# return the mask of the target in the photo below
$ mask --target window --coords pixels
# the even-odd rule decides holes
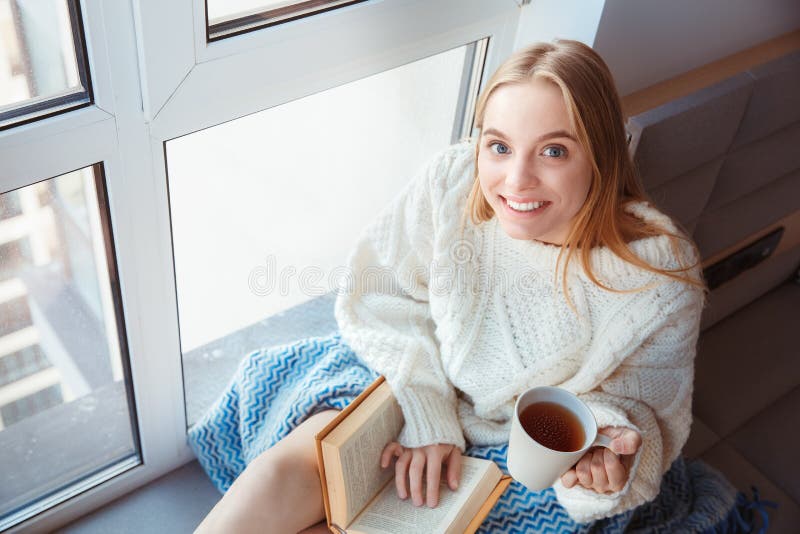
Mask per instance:
[[[238,0],[233,2],[222,0],[208,0],[207,5],[208,31],[210,41],[275,24],[288,21],[360,2],[366,0],[307,0],[303,1],[289,0]]]
[[[0,102],[0,163],[0,347],[0,471],[0,527],[48,532],[194,459],[186,443],[186,427],[212,394],[206,379],[241,356],[240,350],[254,345],[241,336],[256,320],[273,334],[266,342],[295,337],[286,318],[303,317],[303,335],[331,327],[332,301],[324,285],[312,294],[249,295],[237,318],[231,311],[240,301],[221,299],[219,290],[207,284],[208,271],[191,272],[202,237],[191,224],[225,249],[213,261],[235,270],[220,286],[249,290],[248,278],[273,256],[276,261],[325,267],[338,264],[353,240],[342,236],[368,220],[434,150],[470,132],[469,104],[482,80],[511,49],[520,8],[513,0],[405,0],[322,3],[287,2],[283,24],[272,18],[254,31],[243,31],[240,3],[222,14],[236,29],[209,42],[207,20],[215,20],[204,0],[180,2],[108,2],[101,0],[0,0],[0,91],[31,86],[26,57],[49,46],[47,68],[67,80],[56,92],[30,92]],[[339,203],[357,189],[372,205],[341,218],[336,241],[297,221],[286,229],[302,247],[287,252],[281,234],[264,232],[250,249],[225,241],[226,232],[255,231],[238,213],[260,192],[268,204],[281,195],[338,194]],[[404,150],[391,155],[394,173],[371,179],[344,170],[361,166],[364,152],[356,143],[341,143],[339,160],[324,151],[347,130],[343,112],[348,111],[363,145],[402,143]],[[310,173],[295,173],[307,179],[288,185],[277,176],[304,141],[276,138],[278,125],[311,143],[306,153],[332,159],[328,166],[345,185],[339,190]],[[270,140],[269,146],[235,139],[249,129]],[[308,254],[311,239],[324,245],[318,257]],[[262,0],[254,7],[265,14],[279,7]],[[202,219],[197,216],[214,195],[217,201]],[[303,159],[316,174],[321,167],[310,156]],[[424,118],[424,136],[412,133]],[[63,436],[80,436],[74,445]],[[326,209],[318,196],[314,207]]]
[[[140,462],[128,380],[117,325],[120,320],[111,284],[114,261],[106,247],[110,236],[106,215],[100,206],[105,206],[100,168],[90,167],[6,193],[19,199],[18,215],[0,221],[0,230],[16,240],[2,251],[5,290],[0,298],[0,465],[4,466],[4,482],[0,491],[0,524],[14,522],[32,513],[42,498],[54,503],[69,496],[71,486],[97,474]],[[100,429],[116,429],[113,436]],[[26,242],[26,255],[18,245]]]
[[[14,217],[21,214],[21,206],[20,208],[18,197],[15,192],[9,192],[9,193],[0,197],[0,220]]]
[[[51,365],[45,356],[38,344],[33,345],[27,345],[20,350],[7,354],[0,358],[0,387],[7,385],[51,367]],[[8,421],[3,418],[4,424]]]
[[[467,92],[460,90],[473,66],[470,44],[168,142],[166,148],[181,340],[187,408],[187,423],[191,425],[224,387],[241,356],[266,342],[277,343],[276,329],[299,338],[310,335],[301,321],[272,319],[269,330],[264,328],[263,320],[315,298],[321,298],[335,288],[337,270],[341,270],[358,234],[413,176],[418,166],[453,140],[455,124]],[[328,304],[326,326],[333,330],[335,324]]]
[[[27,240],[23,239],[13,239],[12,239],[0,245],[0,260],[3,260],[0,264],[0,283],[4,282],[13,276],[13,273],[21,267],[29,262],[30,253]],[[3,287],[8,288],[10,284],[4,284]]]
[[[82,29],[77,0],[0,0],[0,129],[18,123],[28,121],[88,104],[92,98],[83,49]]]
[[[2,319],[0,322],[0,336],[6,336],[14,332],[31,325],[32,321],[29,308],[23,298],[19,297],[12,300],[7,301],[0,304],[0,316]]]
[[[30,417],[62,403],[63,401],[63,396],[60,384],[56,384],[38,390],[35,392],[0,406],[0,416],[5,427],[10,426],[26,418]]]

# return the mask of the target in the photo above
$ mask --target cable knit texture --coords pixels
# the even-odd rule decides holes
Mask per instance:
[[[591,251],[592,268],[603,283],[629,292],[610,292],[589,281],[578,260],[572,260],[567,276],[569,297],[576,310],[570,309],[555,267],[560,248],[534,241],[514,240],[504,233],[496,218],[476,226],[462,217],[473,179],[474,145],[465,141],[438,154],[362,234],[348,261],[353,276],[348,287],[341,287],[334,311],[344,339],[370,367],[387,377],[407,420],[399,439],[404,446],[414,447],[447,442],[465,450],[465,440],[480,446],[507,442],[515,398],[529,386],[556,385],[578,394],[591,408],[599,425],[635,428],[644,438],[624,489],[606,496],[578,487],[553,486],[560,502],[575,521],[584,522],[619,513],[655,498],[662,478],[689,436],[694,359],[703,297],[700,289],[630,265],[603,247]],[[679,267],[667,236],[638,240],[629,245],[638,256],[661,268]],[[628,207],[632,214],[677,233],[670,219],[644,202]],[[695,259],[689,246],[683,252],[689,260]]]

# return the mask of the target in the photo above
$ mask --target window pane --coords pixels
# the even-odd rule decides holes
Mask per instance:
[[[46,114],[73,108],[88,103],[90,99],[83,52],[82,35],[76,0],[0,0],[0,128]]]
[[[207,16],[209,31],[209,35],[212,40],[274,24],[287,21],[343,6],[358,3],[366,0],[223,0],[222,0],[207,0]]]
[[[0,469],[3,474],[0,486],[0,530],[75,493],[75,484],[87,487],[140,462],[131,407],[129,381],[123,363],[118,324],[118,294],[112,287],[113,258],[109,256],[110,237],[103,193],[95,168],[90,167],[0,195]]]
[[[331,293],[358,234],[413,176],[415,172],[432,154],[450,144],[459,102],[467,46],[462,47],[168,142],[167,159],[181,343],[189,424],[193,423],[222,389],[243,354],[252,349],[315,334],[325,334],[335,329]]]

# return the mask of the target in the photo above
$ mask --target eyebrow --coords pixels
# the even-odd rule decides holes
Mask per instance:
[[[549,132],[542,135],[536,139],[536,143],[555,138],[567,138],[575,142],[578,142],[572,134],[565,130],[557,130],[555,131]],[[481,136],[490,135],[494,135],[505,139],[509,138],[505,134],[494,128],[488,128],[482,132]]]

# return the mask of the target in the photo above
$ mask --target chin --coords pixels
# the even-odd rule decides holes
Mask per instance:
[[[528,230],[526,230],[515,225],[510,225],[501,220],[500,224],[503,230],[510,238],[518,240],[531,240],[536,239],[536,234]]]

